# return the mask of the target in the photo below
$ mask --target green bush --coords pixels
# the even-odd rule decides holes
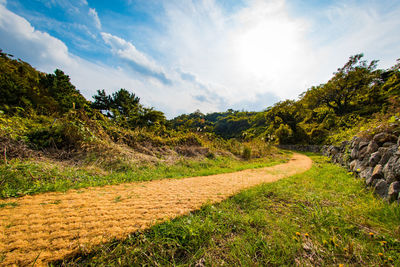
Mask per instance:
[[[246,146],[244,146],[243,150],[242,155],[244,159],[249,160],[251,158],[252,152],[250,147]]]

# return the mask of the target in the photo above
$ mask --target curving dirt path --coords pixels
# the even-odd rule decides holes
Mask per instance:
[[[37,257],[36,265],[43,265],[50,261],[62,258],[81,249],[89,249],[89,244],[93,246],[113,238],[123,238],[136,230],[146,228],[157,222],[178,216],[199,208],[208,201],[219,202],[244,189],[261,183],[270,182],[308,170],[312,164],[311,158],[295,153],[288,163],[259,169],[254,169],[231,173],[181,179],[168,179],[146,182],[141,182],[68,191],[67,193],[48,193],[31,196],[27,196],[14,200],[19,205],[15,207],[0,208],[0,265],[7,266],[15,264],[19,266],[31,265]],[[12,201],[2,200],[0,204]]]

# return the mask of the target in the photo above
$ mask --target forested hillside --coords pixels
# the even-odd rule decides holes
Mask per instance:
[[[33,143],[39,146],[49,146],[50,135],[52,141],[57,147],[74,146],[82,139],[90,139],[106,129],[107,135],[115,141],[123,138],[122,129],[134,130],[147,129],[161,137],[191,132],[205,136],[218,136],[226,139],[251,140],[255,138],[267,142],[283,144],[321,144],[339,142],[348,134],[353,134],[360,130],[362,126],[373,121],[380,122],[398,120],[400,101],[400,62],[388,70],[377,69],[377,61],[366,62],[361,54],[350,57],[349,61],[335,72],[329,81],[312,87],[300,95],[298,100],[287,100],[279,102],[261,112],[238,111],[230,109],[225,112],[218,112],[203,114],[199,110],[193,113],[181,115],[167,122],[163,112],[145,107],[140,103],[139,97],[125,89],[121,89],[111,95],[107,95],[104,89],[98,91],[91,101],[85,99],[70,81],[69,77],[62,71],[57,69],[53,74],[42,73],[31,67],[28,63],[14,59],[8,54],[1,52],[0,57],[0,111],[7,116],[42,116],[52,127],[46,128],[43,123],[36,132],[29,133],[26,137]],[[73,122],[77,136],[66,136],[65,121]],[[110,127],[118,127],[118,131],[110,133]],[[70,116],[72,111],[79,115]],[[7,128],[11,132],[16,130]]]
[[[191,176],[233,171],[253,167],[260,167],[270,164],[271,160],[279,162],[287,158],[283,153],[277,154],[277,150],[268,143],[257,139],[244,141],[233,139],[228,140],[211,133],[206,133],[175,130],[162,112],[142,105],[138,96],[123,88],[109,95],[101,88],[91,101],[84,98],[71,82],[69,76],[60,70],[55,70],[54,74],[47,74],[38,71],[27,63],[1,51],[0,58],[0,154],[0,198],[9,197],[48,191],[58,191],[89,186],[120,183],[131,181]]]
[[[371,181],[376,181],[375,192],[383,192],[392,200],[399,199],[398,152],[400,125],[400,63],[387,70],[376,69],[376,61],[369,62],[362,60],[362,55],[355,55],[324,84],[312,87],[295,100],[282,101],[259,112],[229,110],[207,114],[197,111],[167,120],[163,112],[142,105],[138,96],[124,88],[109,95],[101,88],[91,100],[85,99],[62,70],[49,74],[39,72],[27,63],[0,51],[0,195],[3,214],[4,246],[7,250],[0,262],[15,262],[20,258],[34,265],[39,256],[48,261],[46,249],[56,249],[58,265],[80,266],[84,264],[111,265],[146,263],[152,258],[156,264],[203,264],[206,255],[211,255],[210,262],[251,265],[255,263],[284,265],[365,264],[375,265],[399,262],[398,207],[376,199],[368,189],[361,189],[361,181],[352,178],[353,174],[371,173]],[[79,225],[78,231],[97,235],[99,227],[89,227],[87,221],[70,221],[74,218],[89,218],[95,224],[114,223],[104,227],[114,230],[144,221],[143,217],[153,213],[159,215],[157,208],[141,205],[145,202],[166,209],[172,206],[182,214],[178,204],[182,202],[194,207],[192,202],[208,188],[215,188],[217,184],[201,177],[198,185],[184,181],[185,190],[161,183],[126,183],[171,178],[202,176],[270,166],[290,161],[287,165],[279,165],[280,171],[261,169],[270,179],[288,171],[286,166],[293,162],[304,165],[299,159],[289,157],[290,152],[277,149],[274,144],[336,144],[356,134],[372,134],[372,142],[355,138],[351,143],[343,142],[341,147],[327,146],[337,161],[353,159],[350,172],[327,163],[326,157],[313,156],[313,168],[307,172],[238,195],[218,205],[210,204],[195,213],[154,226],[149,230],[134,232],[124,241],[115,239],[100,246],[86,235],[82,241],[68,231],[66,225]],[[24,214],[17,211],[20,206],[27,209],[25,213],[48,218],[33,225],[39,233],[51,233],[39,242],[29,237],[37,235],[27,226],[22,234],[14,229],[27,221]],[[20,202],[26,198],[11,198],[47,192],[65,192],[71,189],[78,189],[57,196],[66,196],[67,201],[56,199],[37,201],[36,210]],[[376,157],[380,151],[387,162],[380,173],[373,173],[371,158],[377,163]],[[248,178],[241,172],[232,182],[243,185]],[[132,219],[124,216],[129,211],[126,207],[133,208]],[[55,239],[59,229],[69,234]],[[224,189],[231,190],[232,184],[221,182]],[[164,190],[174,195],[175,201],[163,194]],[[47,210],[56,210],[69,216],[56,215]],[[254,170],[248,170],[249,176],[259,178]],[[108,209],[117,211],[117,217],[111,217]],[[220,199],[222,194],[211,191],[213,195]],[[94,194],[83,198],[85,190]],[[71,208],[80,213],[71,216]],[[147,187],[154,184],[160,191]],[[123,184],[116,187],[94,187]],[[193,194],[192,186],[201,192]],[[161,205],[159,199],[166,199],[165,205]],[[145,201],[137,197],[143,193]],[[47,244],[40,248],[36,243]],[[292,170],[299,171],[295,164]],[[103,212],[95,215],[94,210]]]
[[[369,123],[374,127],[374,121],[378,124],[398,120],[400,108],[400,62],[388,70],[377,69],[377,61],[368,62],[362,59],[364,55],[360,54],[351,57],[347,63],[336,71],[330,80],[323,84],[317,85],[312,87],[300,95],[298,100],[288,100],[279,102],[261,112],[252,112],[228,110],[227,112],[204,114],[197,112],[176,117],[171,122],[173,129],[212,132],[225,138],[238,138],[246,140],[256,138],[281,144],[314,144],[335,143],[369,127],[362,127]]]

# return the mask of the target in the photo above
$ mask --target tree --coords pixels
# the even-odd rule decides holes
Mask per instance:
[[[368,89],[376,76],[375,70],[377,63],[375,59],[368,64],[366,60],[361,60],[363,53],[350,57],[348,62],[334,74],[334,77],[330,79],[327,83],[322,86],[312,88],[309,94],[314,95],[319,98],[319,102],[334,110],[335,114],[340,115],[353,111],[356,108],[359,101],[358,97],[368,92]]]
[[[64,113],[68,111],[74,107],[78,109],[83,108],[89,103],[72,84],[68,75],[65,75],[63,71],[56,69],[54,74],[47,74],[41,77],[39,83],[42,91],[47,95],[53,98],[56,102],[56,111],[60,113]]]
[[[96,100],[92,103],[92,107],[99,110],[104,113],[116,123],[122,126],[131,128],[147,126],[148,127],[158,124],[166,124],[166,119],[163,113],[152,108],[146,108],[141,105],[139,97],[125,89],[122,88],[111,95],[107,95],[104,90],[98,90],[96,95],[92,97]]]
[[[100,110],[101,112],[105,112],[105,115],[108,117],[112,117],[111,109],[112,109],[112,97],[106,94],[104,89],[102,90],[97,90],[97,95],[92,96],[95,100],[96,101],[92,102],[92,108]]]

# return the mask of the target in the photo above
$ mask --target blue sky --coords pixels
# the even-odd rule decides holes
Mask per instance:
[[[374,0],[357,1],[297,0],[119,0],[110,1],[78,0],[0,0],[0,48],[28,62],[40,70],[51,73],[58,67],[69,75],[72,81],[88,99],[99,89],[105,89],[109,94],[123,87],[137,94],[144,104],[163,111],[170,118],[179,114],[192,112],[199,109],[204,113],[229,109],[262,110],[280,100],[297,98],[300,93],[310,87],[327,81],[335,70],[346,62],[349,56],[363,52],[367,60],[378,59],[380,68],[390,68],[400,56],[400,1]]]

